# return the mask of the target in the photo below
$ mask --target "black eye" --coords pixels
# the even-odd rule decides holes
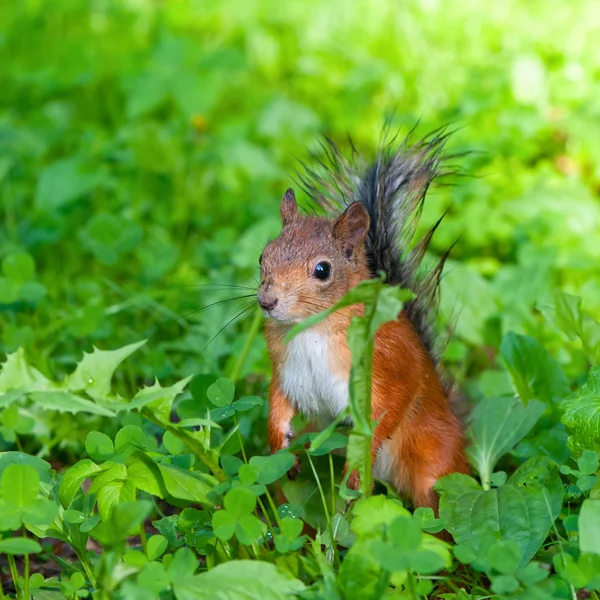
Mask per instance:
[[[314,277],[320,280],[326,280],[330,277],[331,271],[331,267],[330,263],[326,262],[319,262],[315,267],[313,274]]]
[[[261,254],[259,258],[259,265],[263,264],[262,263],[264,252],[262,253]]]

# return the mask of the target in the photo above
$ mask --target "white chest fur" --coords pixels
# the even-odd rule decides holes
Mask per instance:
[[[334,417],[344,410],[348,404],[348,381],[346,377],[333,374],[331,364],[330,354],[333,350],[330,346],[327,335],[313,330],[307,330],[294,337],[287,346],[287,356],[281,374],[281,382],[283,391],[300,412],[326,418]]]

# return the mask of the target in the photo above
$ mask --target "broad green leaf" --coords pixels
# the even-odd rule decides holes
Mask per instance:
[[[93,353],[84,353],[84,357],[78,364],[75,370],[66,380],[64,386],[70,391],[84,391],[95,400],[112,401],[111,392],[111,379],[118,366],[130,355],[146,343],[146,339],[140,342],[134,343],[112,351],[105,351],[94,348]]]
[[[20,508],[26,507],[34,502],[39,493],[39,478],[36,470],[32,467],[28,465],[15,465],[14,464],[5,468],[3,472],[0,485],[3,499],[12,503]]]
[[[561,407],[564,412],[561,420],[571,433],[568,443],[569,447],[576,452],[580,452],[586,449],[600,451],[600,365],[591,369],[586,383],[575,394],[563,401]]]
[[[168,452],[172,455],[178,455],[182,453],[186,447],[184,443],[178,438],[170,432],[166,431],[162,439],[164,445]]]
[[[389,499],[379,495],[368,498],[359,500],[354,507],[354,519],[351,524],[352,530],[361,536],[371,536],[380,537],[385,529],[400,516],[410,517],[410,513],[402,505],[399,500]]]
[[[1,540],[0,541],[0,553],[4,553],[14,555],[20,555],[38,553],[42,551],[40,544],[35,540],[27,538],[20,538],[13,537]]]
[[[115,438],[115,449],[118,454],[126,457],[139,450],[145,450],[147,442],[146,436],[140,428],[134,425],[127,425],[118,431]]]
[[[257,482],[266,485],[274,482],[287,473],[295,463],[295,456],[285,450],[266,457],[254,456],[249,459],[249,464],[258,468],[259,472]]]
[[[555,329],[563,332],[571,341],[579,337],[582,341],[584,350],[591,360],[597,364],[600,359],[600,324],[582,311],[580,298],[555,289],[551,294],[545,297],[538,303],[537,307]]]
[[[543,456],[528,461],[518,468],[505,485],[489,490],[483,490],[475,480],[463,474],[453,474],[442,478],[435,484],[435,489],[441,492],[440,505],[440,515],[457,544],[469,544],[478,553],[486,536],[493,535],[496,539],[511,540],[518,544],[521,555],[521,566],[525,565],[538,550],[559,513],[562,505],[563,489],[556,464]]]
[[[227,510],[219,510],[214,513],[212,520],[212,525],[215,536],[220,539],[226,541],[232,538],[235,531],[236,523],[235,517]]]
[[[594,473],[598,470],[599,466],[599,457],[597,452],[592,450],[585,450],[582,454],[577,460],[577,464],[580,472],[585,475],[590,475]]]
[[[74,201],[91,192],[100,184],[102,179],[100,173],[92,173],[86,170],[81,158],[77,156],[73,156],[55,162],[44,168],[39,175],[35,199],[37,207],[48,212],[54,211]]]
[[[198,560],[192,551],[188,548],[183,547],[177,550],[167,569],[167,573],[172,583],[175,583],[184,579],[194,574],[198,568],[199,563]]]
[[[0,373],[0,393],[5,393],[11,390],[21,390],[29,392],[31,391],[52,389],[53,386],[49,380],[42,375],[39,371],[32,367],[27,363],[23,349],[19,348],[16,352],[7,355],[6,360],[2,365],[2,369]]]
[[[367,544],[358,540],[350,549],[341,566],[339,574],[340,586],[347,600],[380,600],[383,596],[388,583],[389,575],[383,571],[378,561],[374,559]]]
[[[477,470],[481,478],[484,488],[489,486],[491,474],[498,460],[518,443],[532,428],[545,410],[545,404],[532,399],[525,407],[518,398],[498,398],[484,399],[477,404],[472,412],[470,426],[468,432],[471,442],[467,450],[468,457]]]
[[[256,517],[253,515],[244,515],[236,518],[236,536],[239,542],[246,545],[257,543],[263,532],[263,528],[264,524]]]
[[[24,252],[12,252],[5,257],[2,262],[2,271],[7,278],[17,283],[24,283],[34,278],[35,274],[35,262],[31,255]]]
[[[242,464],[239,468],[238,472],[240,480],[242,484],[250,486],[254,484],[257,480],[260,473],[258,467],[248,464]]]
[[[41,487],[44,492],[49,493],[53,483],[53,477],[51,473],[51,464],[38,457],[29,455],[23,452],[13,451],[0,453],[0,475],[10,465],[29,465],[35,469],[39,478]]]
[[[58,494],[60,502],[64,508],[68,508],[71,504],[85,479],[87,479],[102,471],[102,468],[89,459],[85,459],[78,462],[67,470],[63,476],[60,484]]]
[[[218,407],[224,407],[230,405],[233,401],[235,390],[234,384],[229,380],[225,378],[220,378],[208,388],[207,393],[208,398],[212,404]]]
[[[251,409],[257,406],[263,406],[263,398],[256,396],[252,396],[250,397],[245,397],[233,402],[233,406],[237,412],[243,412]]]
[[[127,471],[125,465],[121,463],[109,462],[103,463],[103,470],[95,476],[92,483],[88,489],[87,494],[95,494],[105,485],[117,481],[124,482],[127,478]]]
[[[136,457],[136,460],[127,467],[127,478],[136,488],[163,499],[168,495],[159,467],[153,460],[143,453],[139,453]]]
[[[587,498],[582,504],[579,516],[579,547],[582,552],[588,552],[600,555],[600,499]]]
[[[227,600],[237,598],[259,598],[263,600],[287,600],[301,593],[305,588],[303,583],[279,572],[275,565],[262,561],[234,560],[219,565],[207,572],[187,579],[180,583],[175,583],[173,587],[176,600]]]
[[[89,456],[95,460],[104,461],[102,460],[107,460],[113,457],[115,450],[112,440],[104,433],[96,431],[90,431],[86,437],[85,448]]]
[[[137,500],[139,501],[123,502],[115,504],[107,521],[102,521],[91,533],[95,539],[104,545],[111,546],[122,541],[131,535],[137,533],[139,527],[151,513],[153,508],[152,502],[145,500]]]
[[[206,474],[184,470],[161,462],[158,466],[168,492],[172,496],[176,498],[211,506],[212,502],[208,498],[208,493],[218,482],[211,476]]]
[[[120,480],[113,480],[102,486],[96,493],[98,508],[98,512],[103,522],[108,522],[115,507],[120,504],[126,502],[135,502],[136,498],[136,489],[132,482]]]
[[[166,550],[168,546],[168,541],[164,536],[160,535],[153,535],[148,539],[147,544],[147,552],[149,560],[155,560],[159,558],[163,555]]]
[[[504,336],[500,348],[503,361],[509,371],[516,391],[525,405],[532,397],[545,402],[561,400],[570,393],[569,383],[559,364],[540,343],[530,337],[509,332]]]
[[[49,410],[55,410],[59,412],[67,412],[75,414],[82,412],[103,416],[115,417],[115,413],[109,409],[71,393],[62,391],[48,391],[46,392],[32,392],[29,396],[32,402],[41,408]]]
[[[239,487],[231,489],[225,496],[224,501],[225,507],[236,519],[248,514],[252,513],[256,505],[257,500],[255,495],[248,488]]]
[[[555,289],[552,293],[545,296],[538,303],[536,308],[541,311],[545,318],[558,330],[564,333],[572,340],[581,335],[583,322],[582,323],[581,298]]]

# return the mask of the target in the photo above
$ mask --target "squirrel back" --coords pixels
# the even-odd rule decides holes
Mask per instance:
[[[436,364],[440,347],[435,330],[435,320],[438,306],[440,277],[450,250],[446,251],[429,272],[422,269],[423,259],[435,231],[443,219],[443,215],[415,245],[408,251],[416,232],[428,188],[432,182],[448,172],[443,168],[447,161],[443,151],[448,136],[444,130],[439,130],[421,140],[411,144],[409,135],[399,143],[384,143],[377,154],[376,160],[369,164],[359,157],[353,145],[352,159],[348,160],[330,139],[326,139],[319,162],[324,169],[319,171],[307,167],[300,177],[301,185],[312,200],[331,217],[337,218],[347,206],[359,201],[365,208],[371,220],[365,246],[371,276],[384,271],[388,283],[410,289],[416,297],[405,305],[404,312],[415,328],[423,344]]]

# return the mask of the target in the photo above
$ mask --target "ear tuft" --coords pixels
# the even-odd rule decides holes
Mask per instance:
[[[370,222],[370,217],[364,205],[359,202],[355,202],[349,206],[336,221],[334,225],[334,238],[341,242],[343,246],[343,250],[346,258],[351,259],[355,256],[356,252],[363,244],[369,230]]]
[[[282,222],[284,226],[294,220],[298,213],[298,208],[295,196],[293,189],[289,188],[285,193],[282,199],[280,210]]]

